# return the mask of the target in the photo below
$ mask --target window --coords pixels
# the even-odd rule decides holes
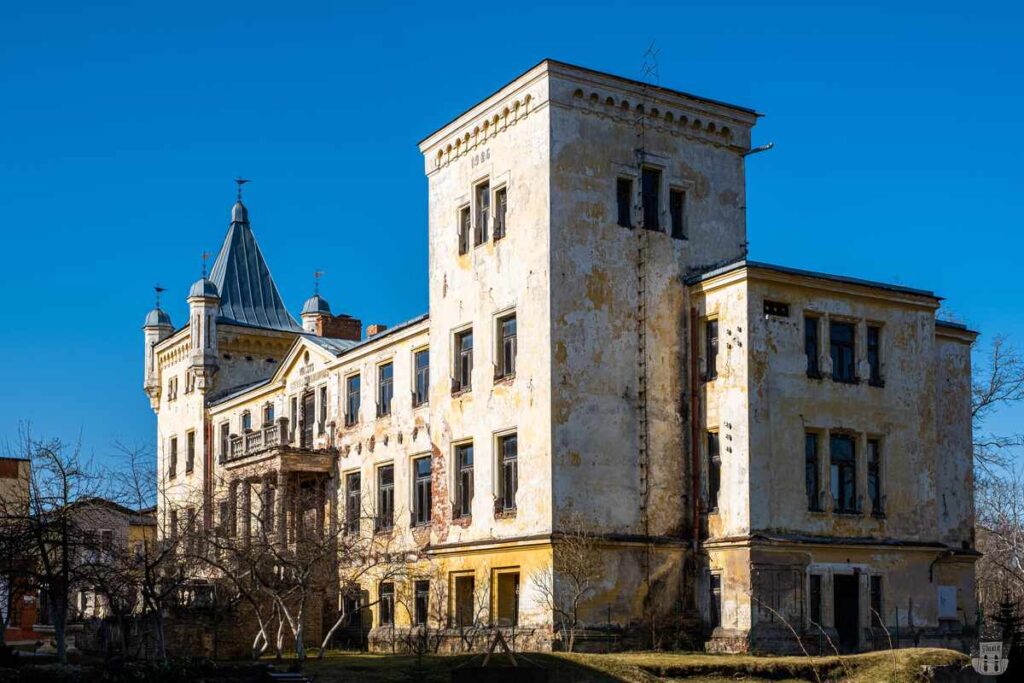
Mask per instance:
[[[377,472],[378,484],[377,531],[391,530],[394,523],[394,465],[387,465],[379,468]]]
[[[821,587],[822,579],[821,575],[813,574],[809,576],[809,617],[812,623],[816,625],[820,625],[822,621],[822,594]]]
[[[360,524],[361,513],[360,476],[360,472],[354,472],[346,475],[346,485],[345,494],[346,498],[345,527],[346,533],[358,533]]]
[[[474,482],[473,461],[474,455],[472,443],[457,445],[455,449],[456,459],[456,472],[457,476],[456,487],[456,516],[461,518],[472,516],[472,502],[474,491]]]
[[[268,534],[273,532],[275,520],[274,512],[275,498],[275,489],[265,485],[260,497],[262,508],[260,518],[264,533]]]
[[[474,246],[477,246],[487,241],[488,237],[488,224],[490,209],[490,186],[488,182],[484,182],[476,186],[475,193],[476,217],[474,228]]]
[[[113,549],[113,529],[99,529],[100,548],[106,551],[109,551]]]
[[[472,626],[475,621],[475,580],[473,575],[460,575],[454,577],[454,599],[453,603],[454,613],[453,626],[458,627],[465,627]]]
[[[497,378],[503,378],[515,375],[517,344],[516,317],[514,314],[498,319],[498,338],[500,345],[498,352],[498,359]]]
[[[805,486],[808,509],[814,511],[820,511],[819,480],[818,434],[807,432],[805,436]]]
[[[788,303],[765,300],[763,303],[764,316],[785,317],[789,317],[789,307]]]
[[[881,481],[880,442],[876,439],[870,439],[867,443],[867,493],[872,505],[872,514],[878,516],[884,515]]]
[[[685,227],[685,192],[680,189],[671,189],[669,196],[669,206],[671,222],[671,237],[678,239],[687,239]]]
[[[171,510],[169,514],[169,534],[171,539],[174,540],[178,539],[179,529],[178,510]]]
[[[870,575],[870,610],[871,608],[870,623],[874,626],[883,626],[882,617],[882,599],[883,595],[882,590],[882,576],[878,575]]]
[[[241,422],[241,427],[243,432],[251,431],[252,425],[251,414],[248,410],[242,413]]]
[[[837,434],[830,437],[830,451],[831,465],[830,480],[834,511],[842,513],[851,513],[856,512],[855,446],[853,437],[847,435]]]
[[[195,435],[195,431],[189,431],[186,435],[186,473],[191,473],[194,469],[196,442]]]
[[[269,402],[264,405],[263,414],[263,426],[266,427],[272,425],[275,417],[274,412],[274,404]]]
[[[352,426],[358,422],[359,411],[360,407],[360,375],[356,374],[346,378],[345,382],[346,386],[346,407],[345,422],[346,426]]]
[[[177,437],[171,437],[169,447],[169,458],[168,473],[169,477],[175,477],[176,475],[178,452],[178,442]]]
[[[394,584],[390,582],[383,582],[379,584],[379,626],[393,625],[394,621],[394,602],[395,598],[394,589]]]
[[[298,398],[293,396],[290,402],[290,429],[293,438],[296,427],[298,424]]]
[[[873,386],[883,386],[883,381],[881,375],[881,356],[880,352],[881,330],[880,326],[869,325],[867,328],[867,358],[870,369],[869,383]]]
[[[721,479],[721,462],[719,448],[719,434],[716,432],[707,432],[707,439],[708,471],[708,505],[709,511],[716,511],[718,508],[718,501]]]
[[[705,380],[709,381],[717,378],[718,333],[718,323],[717,319],[710,319],[705,322]]]
[[[391,414],[391,406],[393,395],[393,363],[387,363],[378,367],[378,384],[377,407],[377,417],[387,416]]]
[[[327,420],[328,400],[328,394],[326,385],[319,388],[319,408],[318,431],[320,435],[324,434]]]
[[[507,195],[507,189],[503,187],[495,191],[495,211],[494,220],[493,239],[496,241],[503,238],[506,234]]]
[[[429,601],[430,585],[428,580],[417,580],[414,584],[414,625],[427,625],[429,610]]]
[[[222,458],[226,459],[230,453],[230,423],[225,422],[220,425],[220,446]]]
[[[517,434],[504,435],[498,439],[499,463],[499,502],[501,511],[514,511],[516,507],[516,497],[518,485],[518,455]]]
[[[453,383],[453,392],[467,391],[471,389],[473,360],[473,336],[472,329],[455,334],[455,375]]]
[[[459,210],[458,225],[458,253],[461,255],[468,253],[469,245],[469,240],[471,220],[471,211],[469,206],[465,206]]]
[[[226,536],[229,528],[229,522],[230,508],[228,500],[223,500],[218,502],[218,523],[217,530],[221,536]]]
[[[721,626],[722,621],[721,608],[722,604],[721,597],[721,574],[714,573],[709,576],[709,606],[708,610],[709,616],[709,627],[714,628]]]
[[[497,626],[502,627],[518,626],[519,596],[519,572],[500,572],[497,576],[497,598],[496,602]]]
[[[421,350],[414,353],[414,361],[415,383],[413,399],[413,406],[416,407],[426,404],[429,399],[429,350]]]
[[[618,178],[616,188],[618,224],[620,227],[632,228],[632,207],[633,181],[628,178]]]
[[[807,364],[807,376],[814,378],[820,378],[819,355],[819,325],[818,318],[811,316],[804,316],[804,332],[805,352]]]
[[[841,382],[856,383],[855,362],[855,326],[851,323],[830,321],[830,348],[832,364],[832,379]]]
[[[657,231],[661,230],[659,218],[660,212],[660,197],[661,171],[650,168],[644,168],[642,172],[642,203],[643,221],[642,228]]]
[[[414,484],[413,521],[415,525],[424,525],[429,523],[431,519],[432,500],[431,485],[431,460],[428,456],[415,459],[413,463]]]

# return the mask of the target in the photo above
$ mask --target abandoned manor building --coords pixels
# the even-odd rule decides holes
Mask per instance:
[[[429,186],[429,305],[424,315],[393,326],[367,325],[340,310],[338,295],[317,291],[294,317],[283,300],[254,234],[260,223],[239,198],[212,269],[188,290],[188,320],[178,327],[158,304],[144,322],[145,391],[157,416],[160,534],[176,533],[186,519],[218,533],[249,536],[260,523],[284,546],[309,533],[366,534],[415,551],[406,575],[361,580],[358,625],[373,648],[385,633],[418,626],[515,629],[520,647],[563,648],[565,613],[550,597],[568,594],[557,544],[581,525],[594,548],[593,584],[580,609],[581,644],[648,644],[660,634],[679,633],[707,649],[786,651],[798,647],[791,629],[815,643],[822,633],[848,651],[876,648],[885,628],[914,634],[922,644],[960,645],[975,623],[970,351],[976,332],[936,317],[941,299],[930,291],[749,261],[744,173],[756,111],[546,59],[419,142]],[[335,621],[343,595],[327,592],[308,628],[314,641]],[[404,596],[414,596],[415,609],[397,609]]]

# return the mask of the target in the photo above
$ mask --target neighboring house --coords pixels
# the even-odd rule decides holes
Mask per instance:
[[[27,562],[25,545],[5,530],[0,531],[0,614],[6,621],[5,641],[34,640],[40,636],[31,628],[36,621],[38,603],[36,594],[25,572]],[[0,458],[0,525],[17,524],[29,517],[29,495],[31,476],[31,463],[28,459],[12,458]]]
[[[554,550],[566,513],[580,513],[601,543],[596,583],[580,614],[585,625],[639,643],[653,630],[687,626],[713,649],[795,649],[789,626],[815,640],[820,627],[847,650],[870,648],[881,623],[931,642],[956,645],[975,612],[969,349],[976,333],[936,318],[940,299],[927,291],[747,261],[745,162],[758,113],[743,108],[546,59],[420,142],[429,184],[429,313],[389,329],[336,314],[319,293],[304,303],[300,324],[289,314],[254,236],[247,209],[239,199],[212,272],[190,287],[188,324],[177,328],[159,307],[145,321],[145,390],[158,417],[159,527],[175,534],[186,517],[231,536],[253,534],[251,510],[284,543],[310,530],[392,535],[430,556],[434,574],[364,584],[375,630],[382,633],[427,620],[455,629],[471,623],[518,629],[520,646],[551,647],[558,623],[535,578],[552,576]],[[415,610],[395,609],[400,595],[415,595]],[[430,605],[439,580],[447,605]]]

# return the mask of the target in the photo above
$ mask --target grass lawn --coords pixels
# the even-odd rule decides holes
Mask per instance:
[[[670,680],[704,681],[710,683],[724,683],[728,681],[747,681],[753,683],[764,681],[815,682],[817,675],[823,683],[829,681],[910,683],[922,680],[921,669],[922,665],[967,664],[966,656],[950,650],[922,648],[895,651],[885,651],[841,657],[775,657],[740,655],[715,655],[691,653],[644,652],[612,654],[550,654],[530,653],[525,655],[531,662],[548,669],[550,683],[583,681],[645,683]],[[469,655],[425,657],[419,665],[414,656],[329,652],[324,661],[310,660],[305,668],[320,683],[355,681],[359,683],[388,683],[404,681],[419,683],[449,682],[451,670],[473,658]]]

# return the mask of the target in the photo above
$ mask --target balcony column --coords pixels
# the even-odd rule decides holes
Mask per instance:
[[[276,471],[275,521],[277,529],[278,540],[283,544],[287,544],[287,513],[285,504],[287,483],[287,475],[280,471]]]

